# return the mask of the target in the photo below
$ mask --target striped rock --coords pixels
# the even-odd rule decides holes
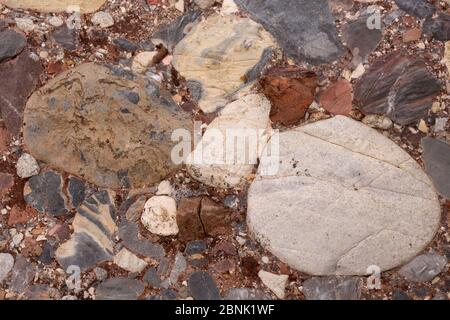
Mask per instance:
[[[70,240],[61,245],[56,252],[56,258],[60,265],[66,269],[70,266],[74,265],[79,267],[81,271],[85,271],[104,261],[110,261],[113,259],[114,233],[118,230],[114,221],[115,217],[114,192],[104,190],[96,193],[84,201],[82,205],[78,208],[73,224],[74,232]]]

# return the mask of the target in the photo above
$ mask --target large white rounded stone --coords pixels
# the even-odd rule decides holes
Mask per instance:
[[[273,253],[295,269],[315,275],[365,275],[369,266],[375,265],[384,270],[391,269],[408,261],[420,252],[433,238],[440,222],[440,206],[435,192],[429,179],[414,160],[392,141],[361,123],[341,116],[310,124],[280,134],[280,165],[277,175],[265,176],[260,175],[269,161],[262,158],[257,177],[250,187],[248,199],[248,224],[257,239]]]

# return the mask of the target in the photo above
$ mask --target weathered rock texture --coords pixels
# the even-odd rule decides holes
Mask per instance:
[[[137,187],[158,182],[165,176],[176,170],[177,166],[170,159],[171,150],[174,144],[171,140],[172,131],[179,128],[190,129],[191,121],[174,103],[170,95],[148,80],[140,78],[129,80],[115,75],[108,68],[88,62],[57,77],[32,95],[28,102],[24,115],[23,133],[25,142],[31,154],[36,158],[64,171],[81,176],[98,186],[111,188],[128,187]]]
[[[305,116],[306,111],[314,100],[317,86],[317,78],[316,74],[297,67],[276,67],[270,69],[264,76],[261,81],[264,93],[271,102],[272,106],[270,114],[270,119],[275,123],[280,123],[284,125],[292,125],[296,123]]]
[[[94,267],[98,264],[105,261],[111,261],[113,258],[114,235],[117,230],[115,222],[115,212],[114,199],[115,195],[111,192],[105,190],[98,192],[89,198],[85,200],[78,210],[72,225],[74,232],[70,240],[62,244],[56,251],[56,258],[60,265],[65,269],[72,265],[78,266],[83,272]]]
[[[429,179],[416,162],[393,142],[369,127],[343,116],[318,122],[281,133],[279,137],[280,148],[279,171],[274,175],[258,176],[249,189],[247,218],[249,226],[261,243],[284,262],[301,271],[316,275],[365,275],[369,266],[376,265],[385,271],[406,262],[423,250],[433,237],[439,225],[441,211],[438,199]],[[258,172],[267,171],[266,162],[263,156]]]
[[[434,185],[440,194],[450,200],[450,144],[446,143],[446,142],[428,137],[426,137],[420,142],[424,151],[423,158],[426,171],[433,181]]]
[[[81,13],[91,13],[97,11],[103,4],[107,0],[38,0],[0,0],[0,4],[4,4],[12,8],[34,10],[42,12],[63,12],[71,8],[76,8],[73,6],[78,6]]]
[[[269,121],[270,103],[262,94],[251,94],[226,106],[208,127],[197,147],[188,157],[186,161],[190,175],[199,181],[207,185],[220,188],[231,188],[243,183],[252,172],[263,149],[270,135],[270,126]]]
[[[266,49],[274,46],[274,42],[262,26],[247,18],[240,18],[236,16],[228,16],[212,15],[205,20],[195,25],[189,33],[179,42],[174,51],[173,65],[188,82],[191,87],[195,84],[200,92],[198,96],[200,108],[205,112],[213,112],[227,104],[230,96],[246,82],[246,75],[261,59]]]
[[[412,57],[407,56],[400,51],[379,59],[371,67],[361,78],[355,86],[354,102],[364,114],[385,114],[394,121],[400,124],[405,125],[413,123],[423,118],[431,107],[434,99],[441,89],[441,82],[428,70],[424,60],[420,58]]]
[[[39,61],[32,58],[28,50],[25,50],[14,59],[0,64],[0,79],[8,79],[8,81],[2,81],[0,88],[0,105],[1,117],[5,120],[5,124],[9,132],[13,135],[19,135],[22,122],[22,115],[27,99],[35,89],[39,81],[39,77],[43,70],[41,63]]]
[[[315,64],[330,62],[338,58],[343,52],[342,46],[339,40],[333,17],[326,0],[261,0],[257,1],[251,0],[236,0],[236,3],[243,7],[253,18],[264,26],[276,39],[286,54],[299,63],[309,62]]]

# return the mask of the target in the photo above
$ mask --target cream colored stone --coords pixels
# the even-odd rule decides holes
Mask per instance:
[[[146,72],[149,67],[153,66],[153,60],[157,53],[156,51],[152,51],[150,52],[142,52],[136,55],[133,60],[132,65],[132,70],[134,73],[138,73],[142,74]]]
[[[269,116],[271,104],[263,94],[252,94],[244,97],[226,106],[208,127],[199,144],[189,156],[186,161],[190,175],[199,181],[207,185],[219,188],[231,188],[240,185],[250,176],[265,145],[271,133]],[[255,143],[245,143],[245,141],[254,141]],[[234,137],[239,137],[236,141]]]
[[[295,269],[315,275],[365,275],[371,265],[379,266],[382,271],[397,267],[409,261],[425,248],[433,238],[440,224],[441,209],[438,198],[430,180],[417,163],[411,156],[386,137],[361,123],[345,117],[338,116],[280,133],[279,137],[280,155],[278,172],[274,175],[261,175],[267,162],[262,156],[257,176],[249,190],[247,220],[250,229],[264,246],[280,259]]]
[[[285,289],[288,279],[288,275],[279,275],[268,272],[261,270],[258,274],[259,277],[265,286],[266,286],[280,299],[284,299],[285,295]]]
[[[158,235],[165,236],[169,236],[178,234],[179,230],[176,220],[176,203],[174,199],[170,197],[166,196],[154,196],[146,202],[144,207],[144,211],[141,217],[141,221],[144,226],[151,232]]]
[[[135,273],[139,273],[144,270],[147,265],[147,263],[143,260],[139,258],[134,254],[125,248],[122,248],[115,256],[113,262],[121,268],[127,271]]]
[[[0,0],[0,4],[3,4],[12,8],[25,9],[34,10],[42,12],[64,12],[70,7],[79,7],[81,13],[91,13],[96,11],[103,5],[106,0]]]
[[[189,81],[194,81],[200,84],[202,88],[199,106],[206,113],[213,112],[226,105],[229,101],[228,96],[245,84],[247,72],[253,68],[260,60],[265,49],[275,45],[270,35],[264,30],[262,26],[247,18],[242,18],[235,16],[222,16],[215,14],[195,25],[180,43],[175,47],[173,64],[179,73]]]

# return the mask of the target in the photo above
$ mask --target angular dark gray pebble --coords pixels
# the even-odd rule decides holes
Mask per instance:
[[[193,298],[196,300],[219,300],[221,299],[219,290],[215,282],[211,276],[207,272],[203,271],[198,271],[191,274],[188,280],[188,286]]]
[[[347,277],[343,278],[331,277],[314,277],[307,280],[303,283],[303,292],[307,300],[359,300],[361,296],[361,280],[356,277]]]
[[[396,3],[400,9],[411,15],[415,16],[419,18],[426,18],[432,16],[436,11],[436,7],[432,4],[430,3],[426,0],[395,0]]]
[[[27,203],[38,211],[40,212],[47,213],[54,216],[59,216],[67,214],[69,211],[67,207],[67,197],[62,193],[63,182],[62,177],[57,173],[53,171],[47,171],[31,177],[25,186],[24,191],[24,198]]]
[[[261,0],[257,1],[251,0],[236,0],[235,2],[251,15],[251,17],[261,24],[274,36],[286,55],[292,58],[295,62],[300,63],[307,62],[315,64],[327,63],[338,59],[344,52],[342,45],[339,39],[333,16],[326,0]]]
[[[144,283],[140,281],[135,279],[123,278],[111,278],[101,283],[97,288],[95,294],[96,300],[135,300],[144,292],[145,288]]]
[[[432,180],[434,185],[439,193],[450,200],[450,144],[446,143],[446,142],[428,137],[425,138],[421,140],[421,144],[423,149],[423,153],[422,157],[424,161],[425,170]]]
[[[1,62],[7,59],[12,58],[16,56],[21,52],[22,52],[26,45],[27,41],[24,35],[13,30],[8,29],[0,32],[0,62]]]

